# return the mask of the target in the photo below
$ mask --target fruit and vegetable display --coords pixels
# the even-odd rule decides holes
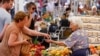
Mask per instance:
[[[30,56],[42,56],[42,53],[41,53],[43,49],[44,51],[45,47],[40,44],[33,44],[30,51]]]
[[[58,46],[60,47],[51,47],[47,50],[49,54],[49,56],[66,56],[70,54],[71,53],[72,53],[70,49],[66,47],[62,46]]]
[[[39,45],[34,45],[31,47],[30,56],[66,56],[70,54],[68,53],[72,53],[69,49],[69,48],[61,46],[57,47],[51,47],[47,49],[44,48],[46,47]]]
[[[96,46],[92,45],[89,46],[90,52],[90,54],[93,54],[91,55],[95,54],[99,55],[100,56],[100,45]],[[95,56],[96,56],[97,55],[95,55]]]
[[[38,42],[37,39],[35,39],[31,47],[30,51],[30,55],[28,56],[42,56],[42,51],[45,50],[45,46],[42,46],[40,42],[39,44],[39,40]]]

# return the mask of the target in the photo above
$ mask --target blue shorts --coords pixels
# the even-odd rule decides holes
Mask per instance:
[[[84,49],[80,49],[75,51],[74,50],[71,56],[87,56],[89,53],[88,48]]]

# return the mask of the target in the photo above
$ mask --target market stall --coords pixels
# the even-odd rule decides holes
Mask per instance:
[[[92,55],[96,56],[93,54],[99,55],[100,56],[100,48],[99,50],[100,46],[100,17],[98,16],[79,16],[83,21],[83,28],[87,33],[89,42],[89,46],[91,54]]]
[[[37,46],[33,46],[31,49],[30,54],[30,56],[69,56],[71,54],[69,53],[73,53],[66,47],[61,46],[57,47],[51,47],[45,50],[44,48],[43,50],[43,46],[41,47]]]
[[[80,18],[83,20],[83,29],[86,30],[87,34],[89,38],[89,43],[92,44],[99,44],[100,38],[100,18],[96,16],[84,16]]]

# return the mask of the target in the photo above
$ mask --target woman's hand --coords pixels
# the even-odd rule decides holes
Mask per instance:
[[[66,46],[63,42],[51,40],[52,39],[46,39],[45,41],[49,43],[53,43],[61,46]]]
[[[53,43],[53,40],[49,39],[45,39],[45,41],[49,43]]]
[[[29,43],[27,39],[24,39],[23,42],[23,44],[29,44]]]
[[[50,35],[45,33],[42,33],[42,34],[45,38],[50,39]]]

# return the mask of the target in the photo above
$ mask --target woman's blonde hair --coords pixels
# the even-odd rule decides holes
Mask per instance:
[[[24,20],[24,19],[27,15],[29,18],[29,15],[22,11],[20,11],[16,13],[14,17],[14,21],[18,23],[20,21]]]
[[[70,17],[68,20],[76,25],[78,25],[78,28],[81,28],[79,29],[83,28],[83,21],[81,20],[82,19],[76,16],[72,16],[74,17]]]
[[[26,4],[26,9],[29,10],[33,5],[35,8],[33,9],[37,9],[36,8],[36,6],[34,2],[30,2]]]

